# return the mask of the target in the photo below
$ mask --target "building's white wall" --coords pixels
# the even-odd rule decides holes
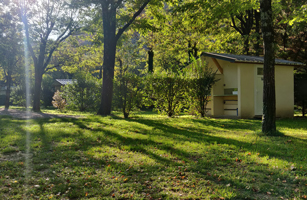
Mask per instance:
[[[222,97],[224,94],[224,89],[231,88],[238,88],[238,94],[237,99],[238,113],[239,117],[244,118],[251,118],[255,116],[255,86],[256,72],[255,67],[263,67],[262,64],[233,63],[226,61],[216,59],[223,69],[223,74],[218,73],[216,76],[219,81],[213,86],[212,93],[211,101],[208,106],[211,110],[210,114],[217,116],[226,115],[230,113],[235,113],[230,111],[224,111],[224,100],[230,97]],[[293,67],[289,66],[275,65],[275,76],[276,98],[276,116],[284,118],[285,117],[293,117],[294,109],[294,84]],[[213,69],[217,70],[216,66],[212,59],[207,57],[206,60],[209,66]]]
[[[276,117],[286,118],[290,118],[293,117],[294,113],[294,78],[293,67],[289,66],[284,66],[278,65],[276,66],[275,67],[275,78],[276,98]]]
[[[248,64],[238,63],[238,101],[239,117],[244,118],[250,118],[254,117],[254,65],[252,64]]]

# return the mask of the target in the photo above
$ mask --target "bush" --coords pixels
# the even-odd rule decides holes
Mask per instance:
[[[189,109],[191,112],[196,111],[196,114],[202,116],[200,117],[204,117],[206,113],[206,107],[208,103],[210,100],[209,98],[211,94],[211,90],[213,85],[214,85],[217,80],[215,79],[216,71],[212,71],[214,70],[210,68],[205,63],[201,63],[201,61],[197,61],[194,59],[192,64],[187,68],[185,70],[185,76],[187,79],[187,89],[185,93],[185,98],[188,102],[189,106]]]
[[[24,107],[28,106],[26,104],[26,85],[24,84],[20,84],[22,85],[18,85],[15,87],[13,88],[12,86],[12,90],[11,97],[13,105],[15,105]],[[33,100],[32,96],[33,92],[33,87],[31,87],[30,96],[30,101],[31,106],[33,102],[32,100]]]
[[[98,110],[100,102],[100,97],[101,85],[100,80],[92,76],[91,74],[87,73],[78,73],[80,74],[76,74],[75,79],[72,84],[65,85],[63,88],[63,96],[66,100],[67,105],[67,109],[77,110],[82,111],[94,111]]]
[[[141,106],[142,96],[142,86],[141,88],[142,79],[135,74],[126,72],[128,73],[123,74],[119,74],[116,78],[115,76],[114,85],[114,89],[113,106],[116,108],[122,109],[125,118],[128,118],[129,115],[132,110],[136,109]]]
[[[53,97],[55,92],[56,92],[53,85],[54,81],[54,79],[51,75],[47,74],[44,74],[42,80],[42,91],[41,95],[42,105],[46,107],[54,105],[52,103],[52,101]]]
[[[54,107],[60,109],[62,112],[64,108],[65,108],[66,104],[66,103],[65,99],[62,98],[62,94],[58,91],[56,92],[55,92],[53,97],[52,104]]]
[[[170,117],[174,115],[178,115],[181,111],[181,109],[184,105],[184,101],[183,97],[186,89],[186,81],[183,77],[182,74],[169,71],[165,71],[160,73],[156,73],[147,76],[145,82],[147,94],[147,99],[149,103],[153,103],[158,111],[163,114],[164,113]]]

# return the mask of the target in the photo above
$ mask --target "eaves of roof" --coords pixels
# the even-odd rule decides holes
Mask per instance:
[[[253,56],[241,55],[228,54],[210,53],[205,53],[205,52],[201,54],[201,55],[209,57],[226,61],[234,63],[254,63],[263,64],[264,62],[264,57]],[[280,59],[275,59],[275,64],[278,65],[298,66],[305,66],[305,64],[300,62],[289,61]]]

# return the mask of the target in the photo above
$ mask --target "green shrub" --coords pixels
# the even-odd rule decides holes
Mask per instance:
[[[54,79],[51,75],[47,74],[45,74],[42,79],[42,90],[41,97],[42,105],[46,107],[54,105],[52,103],[52,101],[53,97],[55,92],[56,92],[53,85],[54,81]]]
[[[125,118],[128,118],[129,115],[132,110],[136,110],[137,108],[141,106],[142,96],[142,89],[141,82],[142,84],[142,79],[135,74],[126,72],[128,73],[116,75],[114,82],[114,90],[113,105],[115,108],[122,109]]]
[[[25,84],[20,84],[13,88],[12,89],[11,97],[13,105],[22,106],[22,107],[26,107],[26,88]],[[30,96],[30,104],[31,106],[33,102],[32,99],[33,101],[32,95],[33,97],[33,87],[31,87]]]
[[[147,103],[153,103],[156,109],[161,113],[167,114],[170,117],[174,115],[178,115],[181,111],[184,104],[184,98],[183,98],[186,88],[186,81],[183,77],[181,73],[177,73],[169,71],[166,71],[158,73],[154,73],[147,76],[145,81],[147,97]]]
[[[100,101],[100,97],[101,85],[100,80],[92,76],[91,74],[87,73],[79,73],[75,75],[75,79],[72,84],[68,84],[63,87],[63,96],[66,100],[67,105],[67,109],[83,111],[95,111],[98,109]]]
[[[208,67],[209,66],[205,63],[201,63],[201,62],[194,59],[193,63],[187,68],[185,70],[185,76],[187,80],[187,85],[185,95],[185,99],[187,100],[189,107],[190,112],[196,112],[196,114],[202,116],[200,117],[204,117],[206,113],[206,109],[207,105],[210,100],[211,91],[212,87],[215,83],[217,80],[215,79],[216,71],[213,71],[213,69]]]

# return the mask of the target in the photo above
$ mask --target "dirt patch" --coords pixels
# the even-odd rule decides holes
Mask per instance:
[[[81,118],[84,116],[71,115],[53,114],[41,113],[31,112],[31,111],[27,113],[28,112],[24,111],[12,109],[5,110],[4,108],[0,108],[0,115],[5,115],[10,116],[14,118],[23,119],[27,119],[44,118]]]

